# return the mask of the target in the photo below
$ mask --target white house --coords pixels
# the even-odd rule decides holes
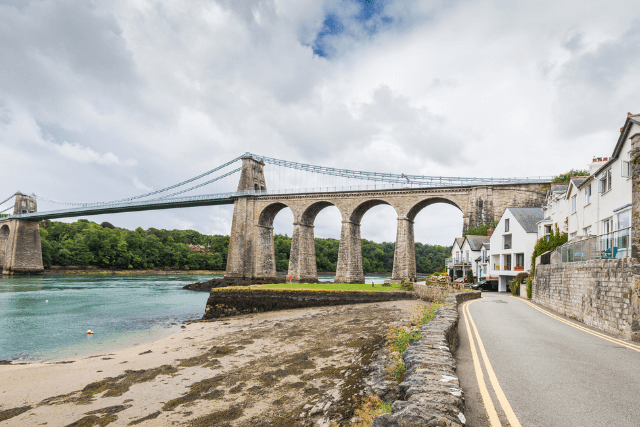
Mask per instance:
[[[488,236],[474,235],[467,235],[464,239],[462,246],[462,252],[468,255],[470,263],[470,267],[474,274],[476,278],[481,278],[481,272],[479,269],[481,265],[482,259],[482,250],[483,244],[488,243],[490,239]]]
[[[531,256],[537,240],[538,224],[543,218],[543,210],[539,208],[530,208],[508,207],[500,219],[490,239],[491,252],[490,257],[491,271],[490,276],[499,278],[499,291],[506,292],[508,283],[520,272],[531,272]]]
[[[538,225],[538,238],[545,237],[553,228],[568,233],[569,241],[581,240],[592,236],[590,243],[579,250],[580,260],[587,258],[618,258],[629,256],[629,244],[632,194],[630,153],[631,149],[630,138],[640,132],[640,115],[628,115],[611,157],[594,157],[589,167],[590,176],[586,177],[572,178],[568,185],[553,185],[547,193],[546,203],[543,208],[544,218]]]
[[[465,255],[462,248],[465,238],[463,237],[456,237],[452,246],[451,254],[451,258],[447,258],[445,261],[445,267],[449,272],[453,271],[454,276],[457,271],[462,271],[463,276],[470,267],[471,264],[468,251]]]
[[[478,279],[485,278],[489,278],[490,258],[490,236],[486,236],[487,241],[481,245],[480,255],[475,259],[476,265],[476,276]]]

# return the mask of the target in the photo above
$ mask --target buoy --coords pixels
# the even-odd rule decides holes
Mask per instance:
[[[90,330],[89,331],[88,329],[87,334],[95,334]]]
[[[46,300],[46,303],[48,303],[48,300]]]

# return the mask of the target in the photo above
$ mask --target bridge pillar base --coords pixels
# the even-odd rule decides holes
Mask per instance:
[[[360,231],[360,224],[349,221],[342,221],[341,237],[338,255],[336,275],[334,279],[335,283],[365,283],[365,279],[362,266],[362,255]]]
[[[392,280],[400,281],[404,280],[413,282],[417,279],[415,255],[414,230],[414,222],[408,218],[399,216],[398,220],[396,241],[395,245],[393,269],[392,276]]]
[[[314,235],[314,227],[297,221],[294,225],[288,272],[287,281],[295,283],[315,283],[318,281]]]
[[[253,197],[241,197],[235,201],[229,245],[225,278],[242,279],[250,279],[254,278],[254,234],[254,207],[255,203]],[[273,239],[272,230],[270,230],[271,245],[273,248]],[[269,236],[260,234],[267,240]]]
[[[42,274],[44,271],[42,256],[41,241],[38,221],[30,221],[13,219],[11,220],[0,221],[0,267],[2,274]]]

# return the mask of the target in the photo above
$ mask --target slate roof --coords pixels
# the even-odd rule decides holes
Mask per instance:
[[[464,237],[457,237],[456,236],[454,244],[456,242],[457,242],[459,247],[461,248],[464,242]]]
[[[466,238],[469,243],[470,249],[473,251],[477,251],[481,250],[483,243],[488,243],[490,239],[491,238],[487,236],[471,235],[467,235]]]
[[[589,176],[585,176],[587,177],[583,177],[571,178],[571,182],[572,180],[576,186],[576,187],[580,188],[579,187],[591,177]]]
[[[542,208],[533,208],[511,207],[506,208],[511,212],[514,217],[520,224],[527,233],[537,233],[537,223],[542,220],[543,220],[544,216]]]
[[[552,192],[556,194],[559,193],[565,193],[567,190],[569,186],[569,184],[567,183],[565,184],[552,184],[551,187]]]
[[[482,246],[483,246],[488,250],[490,250],[490,242],[485,242],[487,243],[483,243]]]

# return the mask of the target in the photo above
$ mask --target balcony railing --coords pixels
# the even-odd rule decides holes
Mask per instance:
[[[560,257],[562,263],[584,261],[594,259],[618,259],[630,256],[630,227],[597,236],[593,236],[577,241],[567,243],[555,249]]]

